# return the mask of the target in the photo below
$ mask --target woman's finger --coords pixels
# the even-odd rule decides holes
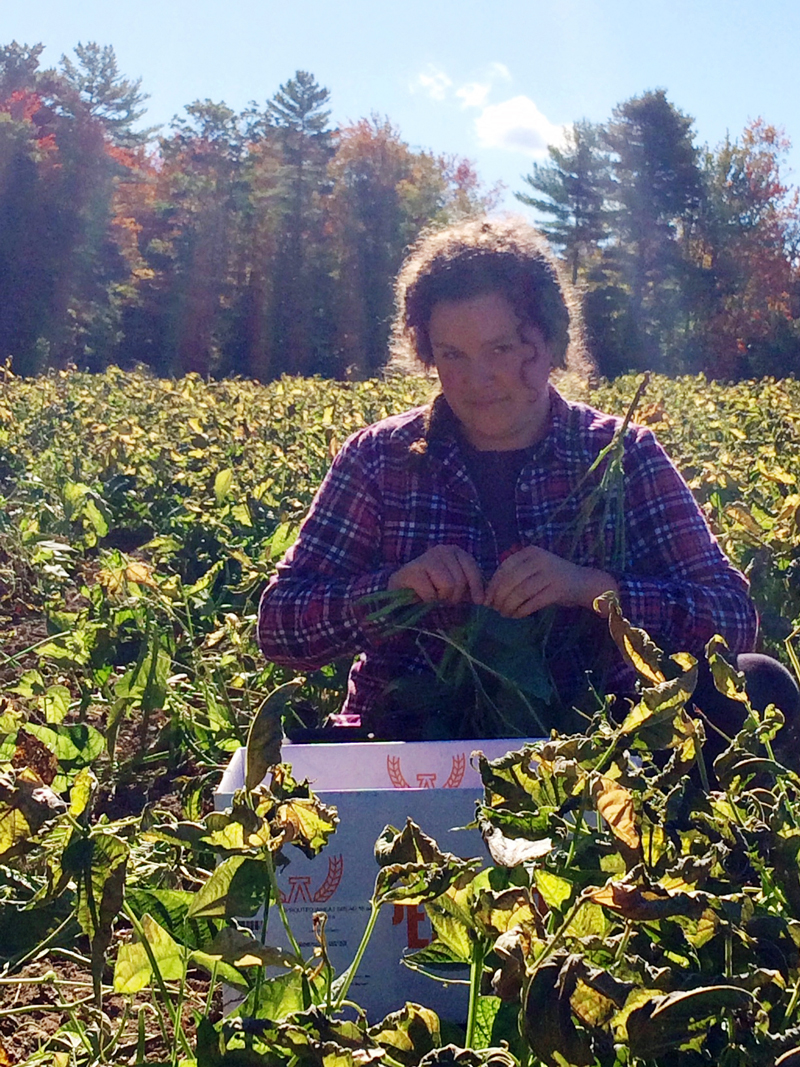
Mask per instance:
[[[516,605],[503,612],[507,617],[518,618],[524,618],[554,603],[554,590],[550,584],[539,589],[530,595],[520,597]]]
[[[508,616],[514,616],[520,606],[535,597],[539,596],[543,589],[549,584],[545,575],[538,574],[528,575],[507,589],[502,590],[495,599],[495,608],[502,614]]]
[[[403,576],[403,582],[406,588],[410,588],[423,602],[432,602],[438,599],[437,589],[426,569],[422,566],[409,565],[406,572]]]
[[[485,601],[487,605],[493,607],[502,613],[506,609],[508,597],[521,583],[533,580],[541,581],[542,570],[538,556],[531,557],[526,553],[520,552],[506,559],[492,577],[487,589]]]
[[[483,581],[475,559],[468,553],[462,550],[458,550],[457,559],[465,581],[465,587],[464,592],[469,592],[469,598],[475,604],[482,604],[484,600],[484,590]]]
[[[471,600],[476,603],[483,603],[483,582],[475,560],[471,555],[459,547],[451,545],[441,545],[433,547],[401,568],[390,578],[389,588],[409,588],[424,602],[439,601],[456,604]]]
[[[439,552],[430,556],[426,563],[427,574],[436,589],[438,599],[444,602],[457,603],[462,599],[466,590],[466,579],[456,557],[453,553]]]

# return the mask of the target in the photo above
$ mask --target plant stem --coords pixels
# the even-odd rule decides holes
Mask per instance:
[[[302,960],[302,952],[291,928],[277,881],[272,854],[268,852],[265,859],[271,890],[271,895],[278,909],[282,923],[291,947],[298,960]],[[265,907],[262,928],[262,944],[265,944],[267,919],[267,911]]]
[[[38,1004],[18,1006],[8,1009],[0,1009],[0,1017],[14,1017],[19,1014],[25,1014],[37,1012],[57,1011],[66,1012],[77,1007],[89,1004],[94,1000],[93,994],[81,999],[68,1003],[44,1004]]]
[[[25,656],[39,647],[52,641],[54,637],[53,633],[28,647],[10,656],[0,651],[2,658],[3,665],[7,665],[13,663],[18,662]],[[76,629],[59,632],[57,637],[70,637],[78,631]]]
[[[485,957],[485,946],[479,938],[473,942],[470,975],[470,989],[465,1044],[465,1048],[472,1049],[474,1042],[474,1035],[477,1018],[477,1010],[480,997],[480,989]]]
[[[352,962],[343,976],[343,982],[333,1006],[333,1012],[338,1011],[346,997],[353,979],[359,967],[365,951],[373,933],[380,910],[380,906],[373,898],[370,902],[371,912],[362,938]]]
[[[630,920],[626,920],[625,930],[615,953],[612,963],[612,967],[616,965],[623,959],[633,928],[633,922]]]
[[[176,1013],[156,958],[139,920],[127,902],[123,904],[123,912],[131,922],[141,942],[147,956],[156,981],[171,1019],[176,1040],[179,1039],[187,1056],[193,1057],[193,1053],[185,1036],[181,1022],[180,1016]],[[156,1008],[164,1031],[162,1014],[156,1003]]]
[[[710,791],[710,785],[707,773],[702,747],[697,746],[696,749],[695,761],[703,789],[707,795]]]
[[[83,1023],[74,1010],[75,1004],[71,1004],[65,1011],[72,1025],[79,1037],[83,1045],[90,1054],[94,1056],[98,1050],[94,1048]],[[98,1034],[98,1040],[100,1057],[104,1059],[102,1045],[102,1034]]]
[[[184,966],[181,978],[177,1001],[176,1016],[180,1023],[182,1033],[182,1018],[185,995],[187,972],[186,966]],[[171,1067],[177,1067],[177,1061],[178,1049],[177,1044],[173,1044],[172,1055],[172,1063]]]
[[[215,959],[213,965],[209,982],[209,985],[205,1009],[205,1015],[209,1016],[212,1010],[213,994],[216,981],[218,965],[218,960]]]
[[[567,868],[571,868],[574,858],[577,843],[578,835],[583,825],[585,812],[585,804],[587,800],[588,784],[588,778],[584,784],[583,795],[581,805],[578,810],[573,827],[569,853],[566,864]]]
[[[110,1043],[104,1050],[105,1056],[110,1056],[119,1044],[125,1030],[127,1022],[131,1012],[132,1008],[130,1001],[126,1001],[124,1007],[122,1016],[117,1025],[117,1031]]]
[[[93,983],[85,981],[79,981],[63,979],[59,979],[53,971],[49,973],[41,976],[26,978],[19,978],[7,977],[0,978],[0,985],[25,985],[29,984],[44,985],[52,985],[57,988],[63,987],[88,988]],[[102,987],[111,993],[113,987]]]
[[[528,979],[532,978],[536,973],[543,962],[558,948],[565,937],[568,929],[580,908],[586,903],[586,897],[582,895],[577,898],[558,930],[549,942],[545,945],[540,953],[533,962],[528,973]]]
[[[789,659],[795,674],[795,679],[800,685],[800,660],[791,642],[800,634],[800,628],[796,628],[784,641],[784,645]]]
[[[782,1029],[784,1032],[787,1028],[787,1023],[790,1023],[792,1017],[797,1007],[800,996],[800,977],[798,977],[793,989],[791,997],[784,1016]]]

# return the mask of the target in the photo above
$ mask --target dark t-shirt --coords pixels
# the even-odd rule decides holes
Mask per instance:
[[[520,538],[517,520],[515,492],[519,475],[529,455],[529,449],[506,451],[479,451],[462,439],[461,446],[464,460],[477,491],[483,513],[493,530],[501,557],[520,542]]]

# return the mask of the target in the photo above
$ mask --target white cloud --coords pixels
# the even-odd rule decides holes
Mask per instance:
[[[533,157],[545,157],[548,144],[561,143],[563,136],[563,127],[552,124],[529,97],[521,95],[498,104],[485,106],[475,121],[475,129],[481,146],[485,148],[502,148]]]
[[[506,81],[511,81],[511,74],[507,66],[500,62],[493,62],[489,68],[489,77],[493,80],[500,79]]]
[[[463,108],[479,108],[485,106],[486,101],[491,87],[490,83],[470,82],[459,88],[456,92],[456,96],[461,99]]]
[[[440,69],[431,65],[424,71],[419,73],[410,86],[412,92],[423,91],[434,100],[441,101],[445,99],[453,83],[446,73]]]
[[[497,80],[510,81],[512,76],[504,63],[492,62],[487,69],[485,79],[481,81],[475,81],[467,83],[457,89],[455,94],[462,102],[462,108],[484,108],[490,92]]]
[[[453,94],[460,100],[462,108],[485,108],[490,92],[497,81],[511,81],[511,75],[506,65],[499,62],[492,62],[486,69],[483,79],[468,82],[455,89],[452,79],[441,69],[430,63],[410,84],[410,91],[415,92],[423,92],[432,99],[441,102]]]

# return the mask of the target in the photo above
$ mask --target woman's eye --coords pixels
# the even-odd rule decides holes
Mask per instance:
[[[495,346],[494,352],[498,354],[507,354],[513,351],[515,346],[510,343],[505,343]]]

